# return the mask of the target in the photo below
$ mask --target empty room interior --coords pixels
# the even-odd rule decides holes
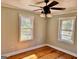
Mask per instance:
[[[76,26],[77,22],[77,1],[75,0],[1,0],[1,59],[77,59],[77,24]]]

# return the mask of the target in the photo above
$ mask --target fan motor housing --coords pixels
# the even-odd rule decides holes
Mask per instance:
[[[45,6],[44,5],[43,10],[45,14],[51,13],[50,10],[51,9],[47,6]]]

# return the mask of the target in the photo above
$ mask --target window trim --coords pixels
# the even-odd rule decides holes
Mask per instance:
[[[27,16],[23,14],[19,14],[19,18],[18,25],[19,23],[18,28],[19,26],[18,30],[19,29],[18,33],[19,41],[22,42],[32,40],[34,39],[34,16]],[[32,19],[32,28],[28,28],[26,29],[31,29],[32,31],[32,39],[22,40],[21,39],[21,31],[20,33],[21,29],[20,26],[21,28],[21,19],[22,21],[21,17],[25,17],[30,18],[31,21]]]
[[[69,43],[70,44],[74,44],[75,40],[74,41],[75,37],[74,38],[75,34],[74,36],[75,32],[74,34],[75,30],[75,27],[76,23],[75,25],[76,17],[76,16],[72,17],[65,17],[59,18],[59,22],[58,26],[59,24],[58,29],[58,40],[61,42]],[[60,32],[64,30],[61,30],[61,23],[62,21],[66,21],[67,20],[73,20],[74,24],[73,22],[73,30],[71,30],[72,32],[72,38],[71,36],[72,42],[68,42],[68,39],[67,41],[62,39],[61,40]],[[68,31],[68,30],[67,29],[67,31]]]

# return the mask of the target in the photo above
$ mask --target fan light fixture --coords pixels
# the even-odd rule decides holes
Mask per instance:
[[[46,14],[41,13],[43,14],[40,14],[40,17],[47,17],[45,16],[49,17],[48,18],[52,17],[51,13],[46,15],[46,16],[44,15]]]
[[[38,4],[45,2],[46,5],[45,6],[41,6],[31,5],[29,6],[39,7],[41,8],[33,11],[43,10],[42,11],[40,16],[43,17],[47,17],[45,18],[49,17],[48,18],[52,17],[51,12],[51,10],[64,10],[66,8],[56,7],[52,7],[58,4],[60,3],[56,1],[53,1],[49,4],[48,5],[49,0],[45,0],[43,1],[35,3]]]

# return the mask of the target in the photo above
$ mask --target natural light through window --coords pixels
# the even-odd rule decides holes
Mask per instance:
[[[74,35],[75,29],[74,31],[75,25],[75,21],[76,17],[70,17],[66,18],[60,18],[59,23],[59,40],[66,42],[71,43],[73,44],[74,42]]]
[[[34,54],[27,56],[21,59],[38,59],[38,57]]]
[[[73,28],[73,24],[72,20],[67,20],[62,22],[61,35],[61,39],[68,40],[68,41],[72,39],[72,34]]]
[[[20,16],[20,41],[30,40],[33,39],[33,18],[24,16]]]

